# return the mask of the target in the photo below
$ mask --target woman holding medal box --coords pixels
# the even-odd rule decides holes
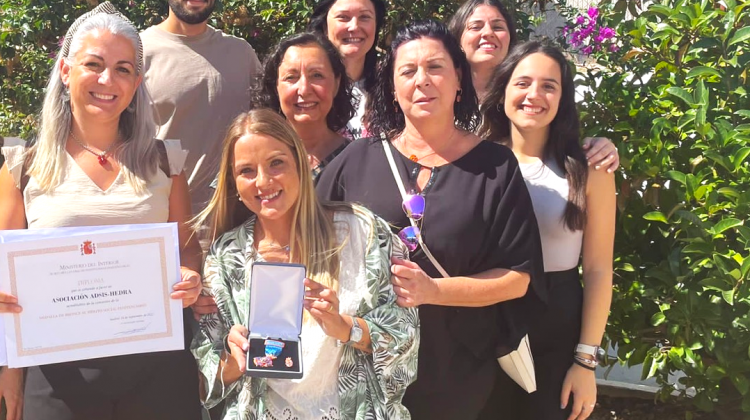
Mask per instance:
[[[185,222],[190,218],[190,202],[185,175],[181,172],[185,155],[177,143],[166,144],[163,154],[153,139],[156,132],[151,104],[142,79],[143,64],[141,42],[136,28],[107,1],[76,20],[67,32],[51,73],[41,114],[39,136],[33,148],[3,148],[6,163],[0,171],[0,229],[14,229],[177,222],[179,226],[182,281],[175,284],[172,299],[181,299],[185,308],[194,303],[200,291],[200,249]],[[23,369],[4,369],[0,377],[0,392],[7,408],[9,420],[21,418],[43,420],[136,418],[141,419],[201,419],[196,368],[189,351],[179,351],[139,354],[55,364]],[[0,312],[18,312],[22,310],[15,297],[0,292]]]
[[[230,126],[224,142],[216,192],[206,209],[197,218],[199,224],[208,224],[213,243],[206,260],[204,293],[212,295],[218,307],[218,313],[203,315],[192,349],[202,374],[205,406],[211,408],[224,401],[223,419],[352,419],[356,418],[401,419],[410,418],[401,401],[406,388],[415,378],[417,349],[419,344],[418,317],[416,308],[400,308],[390,282],[390,257],[403,257],[405,250],[386,223],[360,206],[321,204],[315,195],[307,154],[299,137],[283,118],[270,109],[257,109],[238,116]],[[248,352],[252,351],[252,362],[257,369],[281,367],[284,343],[270,339],[263,342],[263,349],[250,348],[246,324],[250,307],[248,277],[254,262],[302,263],[307,272],[302,341],[303,375],[301,379],[269,379],[245,375]],[[295,360],[284,357],[283,365],[287,366]]]

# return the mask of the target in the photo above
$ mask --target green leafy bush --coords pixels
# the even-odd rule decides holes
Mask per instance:
[[[625,0],[605,14],[610,27],[616,28],[619,51],[595,51],[580,81],[585,91],[582,106],[582,122],[587,135],[608,135],[619,144],[624,166],[618,177],[619,189],[615,273],[616,287],[607,338],[618,346],[619,357],[630,365],[643,364],[643,378],[655,376],[662,387],[662,397],[694,387],[696,407],[728,419],[750,418],[750,228],[745,221],[750,210],[750,100],[747,92],[750,51],[750,3],[725,0],[726,8],[712,1],[662,0],[634,19],[625,19]],[[670,382],[669,373],[685,372],[678,385]]]

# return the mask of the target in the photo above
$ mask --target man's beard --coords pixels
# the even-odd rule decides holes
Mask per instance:
[[[201,23],[207,20],[213,11],[216,5],[215,1],[207,6],[206,8],[198,12],[192,12],[188,9],[185,6],[181,0],[168,0],[169,6],[172,11],[179,20],[189,24],[196,24]]]

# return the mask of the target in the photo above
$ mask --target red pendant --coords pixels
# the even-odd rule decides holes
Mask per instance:
[[[106,165],[108,161],[107,158],[105,154],[100,154],[102,155],[98,155],[98,160],[99,164],[103,166]]]
[[[409,159],[413,161],[414,162],[418,162],[419,159],[418,158],[416,155],[413,154],[409,156]]]

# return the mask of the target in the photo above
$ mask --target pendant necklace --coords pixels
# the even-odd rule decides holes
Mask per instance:
[[[82,147],[85,150],[91,153],[96,156],[98,161],[100,165],[104,166],[108,162],[107,155],[115,145],[117,141],[113,142],[107,149],[99,153],[98,153],[79,139],[71,129],[70,135],[78,145]]]
[[[412,161],[416,163],[430,156],[437,154],[437,151],[433,151],[431,152],[426,154],[420,157],[419,157],[415,154],[414,153],[410,154],[408,158]],[[448,143],[450,143],[458,130],[454,130],[454,131],[448,141]],[[402,144],[405,145],[406,143],[404,138],[402,135],[401,140]]]

